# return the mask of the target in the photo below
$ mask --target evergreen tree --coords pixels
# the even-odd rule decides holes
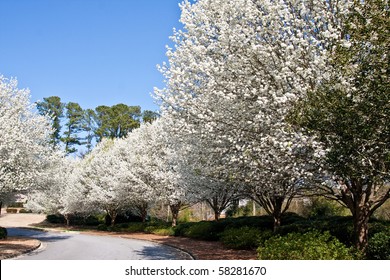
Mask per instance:
[[[80,133],[83,129],[84,112],[78,103],[70,102],[65,105],[66,113],[65,115],[68,122],[64,125],[66,129],[62,138],[61,139],[65,146],[65,153],[70,154],[75,152],[78,150],[74,147],[77,145],[81,145],[82,136],[81,138]]]
[[[54,146],[58,145],[60,143],[61,135],[60,136],[61,130],[61,118],[63,117],[63,113],[65,104],[61,102],[61,98],[57,96],[50,96],[52,97],[43,98],[43,101],[37,102],[36,105],[37,108],[39,113],[44,116],[47,115],[51,117],[52,121],[52,125],[53,131],[51,135],[51,141]]]
[[[123,104],[118,104],[110,107],[108,106],[99,106],[95,109],[96,113],[96,122],[98,127],[96,130],[96,136],[98,141],[100,141],[104,138],[120,138],[125,136],[134,129],[140,127],[141,108],[138,106],[130,106]]]

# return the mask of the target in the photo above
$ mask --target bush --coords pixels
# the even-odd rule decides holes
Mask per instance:
[[[87,216],[84,220],[84,224],[88,226],[95,226],[99,225],[100,222],[97,216],[95,216],[89,215],[91,216]]]
[[[65,223],[65,219],[63,215],[57,214],[46,215],[46,220],[50,223],[59,224],[63,224]]]
[[[285,236],[278,236],[272,237],[264,242],[264,246],[260,246],[258,249],[258,259],[281,260],[330,260],[335,259],[340,260],[349,259],[353,259],[352,254],[348,248],[334,237],[328,232],[321,233],[318,231],[313,231],[302,234],[298,233],[290,233]]]
[[[118,224],[118,227],[121,228],[121,231],[133,233],[131,232],[143,232],[144,230],[146,225],[144,223],[138,222],[134,222],[136,223],[126,223]]]
[[[104,231],[108,231],[108,226],[105,224],[100,224],[97,226],[97,230]]]
[[[18,211],[18,209],[14,208],[7,208],[6,211],[8,213],[17,213]]]
[[[266,229],[272,229],[273,227],[273,221],[272,217],[268,216],[247,216],[249,217],[244,217],[232,218],[222,219],[220,222],[227,228],[240,228],[244,226],[248,226],[253,228],[257,228],[261,230]]]
[[[379,232],[373,235],[369,240],[369,241],[366,258],[372,260],[390,260],[390,230],[386,230],[388,231]]]
[[[222,223],[214,221],[211,222],[205,221],[194,223],[188,223],[177,226],[175,230],[175,235],[178,235],[192,238],[205,240],[214,241],[219,239],[219,234],[224,230],[224,226]]]
[[[10,204],[9,203],[8,207],[13,208],[21,208],[25,207],[22,205],[25,203],[21,202],[14,202]]]
[[[345,207],[341,206],[341,205],[334,201],[332,201],[322,197],[318,197],[313,199],[311,205],[307,207],[306,211],[309,218],[326,217],[335,216],[339,216],[343,215],[348,212]]]
[[[236,249],[251,249],[256,248],[266,240],[272,236],[272,232],[269,230],[261,231],[256,228],[252,228],[245,226],[241,228],[231,228],[226,230],[220,234],[220,239],[225,246],[229,248]]]
[[[282,215],[281,224],[283,225],[287,225],[295,223],[300,222],[306,221],[307,220],[303,217],[295,213],[291,212],[287,212]]]
[[[151,231],[151,233],[158,235],[165,236],[173,236],[174,234],[174,230],[171,226],[170,228],[158,228]]]
[[[168,229],[172,227],[168,224],[161,223],[163,224],[158,223],[156,224],[152,223],[148,223],[146,227],[144,228],[144,232],[147,233],[154,233],[155,231]]]
[[[7,237],[7,229],[2,227],[0,227],[0,239],[6,239]]]
[[[282,236],[286,235],[290,233],[299,233],[303,234],[313,230],[317,230],[322,232],[329,231],[331,235],[335,237],[344,244],[349,247],[353,244],[353,224],[352,217],[344,216],[335,216],[333,217],[324,217],[313,219],[306,219],[298,220],[290,224],[286,224],[281,226],[277,231],[278,234]]]
[[[20,209],[19,212],[20,213],[32,213],[32,211],[31,210],[27,210],[23,208],[24,209]]]

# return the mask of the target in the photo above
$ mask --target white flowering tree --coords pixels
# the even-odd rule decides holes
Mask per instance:
[[[128,208],[131,201],[131,195],[129,192],[129,178],[133,178],[126,165],[124,165],[118,157],[115,146],[119,140],[104,139],[83,159],[82,170],[79,179],[79,184],[85,187],[88,202],[91,206],[90,207],[97,210],[104,210],[111,219],[111,225],[114,226],[117,215]]]
[[[85,186],[82,185],[80,179],[82,167],[80,160],[67,157],[61,157],[51,167],[47,175],[41,182],[41,188],[30,193],[29,194],[26,208],[30,209],[36,212],[43,212],[49,214],[60,214],[64,216],[67,226],[69,226],[71,216],[75,214],[87,214],[94,210],[87,207],[91,205],[87,201]]]
[[[310,93],[296,109],[294,122],[304,128],[309,134],[316,135],[326,149],[322,164],[328,172],[318,184],[324,195],[329,198],[339,202],[350,210],[354,219],[355,241],[356,248],[364,252],[368,245],[368,221],[374,212],[390,198],[390,97],[389,60],[390,40],[388,35],[390,20],[388,1],[380,0],[372,1],[354,1],[349,12],[344,19],[346,23],[342,32],[348,35],[347,45],[340,42],[336,45],[330,64],[335,68],[334,74],[327,78],[318,89]]]
[[[270,1],[266,0],[214,1],[204,0],[191,4],[186,0],[182,5],[182,20],[184,31],[175,31],[173,38],[175,49],[168,49],[169,64],[160,68],[167,80],[167,87],[162,90],[155,90],[156,96],[162,100],[162,109],[182,123],[188,133],[196,132],[200,138],[214,142],[210,147],[222,143],[226,145],[224,149],[214,150],[226,163],[228,178],[236,180],[247,187],[249,195],[260,203],[275,220],[275,229],[280,223],[281,214],[288,209],[289,203],[301,188],[315,165],[315,159],[322,155],[320,147],[314,139],[292,129],[291,125],[284,120],[296,101],[318,86],[323,78],[331,75],[331,69],[326,62],[335,40],[343,41],[339,20],[344,14],[348,6],[347,1],[330,2],[310,1]]]
[[[226,145],[222,141],[214,142],[214,139],[205,139],[201,137],[195,132],[186,133],[182,130],[177,130],[175,126],[170,126],[171,134],[176,134],[176,138],[180,138],[181,148],[177,151],[182,159],[180,171],[187,192],[187,196],[191,198],[191,201],[200,202],[206,202],[214,212],[214,219],[218,221],[222,212],[238,199],[242,198],[243,187],[237,182],[227,165],[230,163],[223,155],[229,151]]]
[[[148,126],[150,133],[150,142],[143,149],[149,149],[151,152],[150,156],[154,167],[152,171],[155,177],[154,181],[155,181],[154,189],[159,200],[160,201],[169,206],[172,216],[172,226],[176,226],[180,210],[191,202],[191,197],[190,197],[186,187],[187,183],[183,178],[183,162],[182,154],[180,151],[182,148],[176,137],[170,134],[170,127],[174,125],[171,119],[164,117],[158,119]]]
[[[180,148],[172,135],[169,135],[169,120],[162,118],[155,121],[151,124],[147,123],[141,125],[141,127],[131,132],[127,137],[123,139],[118,147],[121,160],[126,163],[130,171],[138,179],[138,184],[134,185],[132,190],[133,202],[141,216],[144,217],[148,206],[159,201],[169,206],[172,214],[172,225],[175,227],[180,209],[187,203],[187,197],[184,186],[184,182],[181,178],[180,168],[181,160],[178,151]]]
[[[50,147],[50,138],[51,131],[50,120],[48,117],[38,115],[34,110],[34,106],[29,102],[29,91],[26,89],[18,89],[17,79],[10,79],[0,76],[0,129],[1,133],[0,138],[0,197],[5,194],[12,192],[25,192],[39,187],[41,178],[44,177],[53,160],[54,160],[60,155]]]

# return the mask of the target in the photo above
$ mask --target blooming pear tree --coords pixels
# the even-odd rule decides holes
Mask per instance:
[[[205,202],[211,207],[214,212],[214,216],[215,220],[219,220],[221,213],[232,204],[236,200],[243,197],[242,193],[243,189],[232,176],[229,169],[226,168],[228,161],[222,156],[226,150],[226,146],[221,143],[217,143],[203,139],[195,133],[186,134],[181,132],[181,148],[179,151],[183,161],[181,165],[181,171],[182,177],[186,184],[185,185],[188,195],[192,201],[201,202]]]
[[[115,148],[114,149],[117,140],[103,139],[84,160],[81,175],[79,178],[81,185],[85,187],[88,201],[91,205],[92,208],[106,211],[111,220],[111,226],[115,225],[115,220],[118,214],[125,210],[131,202],[131,195],[129,192],[129,178],[133,179],[132,175],[127,168],[118,158]]]
[[[152,124],[146,123],[141,125],[141,127],[131,132],[118,146],[120,150],[121,159],[127,163],[131,171],[141,184],[138,186],[139,190],[134,189],[132,194],[136,193],[134,204],[138,206],[139,212],[142,213],[144,205],[145,207],[151,203],[161,202],[169,205],[172,215],[172,226],[176,225],[179,211],[187,203],[187,198],[184,186],[184,182],[181,178],[180,168],[181,160],[177,153],[179,148],[173,136],[169,134],[168,125],[169,121],[163,118],[154,121]]]
[[[52,132],[49,118],[45,116],[41,116],[34,112],[34,107],[29,100],[29,91],[26,89],[18,89],[17,79],[10,79],[0,76],[0,129],[1,133],[0,138],[0,197],[5,194],[15,192],[26,192],[40,186],[41,178],[45,176],[46,172],[51,165],[51,163],[57,159],[59,155],[50,145],[50,135]]]
[[[265,0],[251,1],[212,1],[205,0],[190,4],[188,0],[181,5],[184,31],[175,31],[173,38],[175,49],[169,49],[167,53],[169,64],[160,67],[167,80],[167,87],[162,90],[156,89],[155,94],[162,102],[162,109],[180,122],[186,133],[196,132],[201,139],[214,142],[211,147],[223,142],[226,148],[213,151],[226,161],[225,166],[229,180],[234,179],[248,189],[247,193],[274,216],[276,228],[280,223],[280,215],[288,209],[289,202],[302,188],[305,178],[310,176],[315,163],[314,159],[322,155],[321,148],[315,138],[303,135],[300,131],[295,131],[285,118],[297,100],[319,85],[323,77],[329,76],[332,69],[327,63],[334,41],[345,41],[339,23],[348,7],[348,1],[329,2],[311,1],[269,1]]]
[[[80,182],[81,162],[80,160],[67,157],[62,157],[53,165],[42,183],[42,187],[39,189],[29,193],[28,201],[26,207],[36,212],[42,212],[50,214],[60,214],[64,216],[67,226],[69,226],[71,215],[78,214],[90,214],[94,209],[88,208],[89,204],[87,200],[85,187]]]

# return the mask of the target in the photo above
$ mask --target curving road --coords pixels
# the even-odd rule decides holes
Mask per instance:
[[[9,236],[27,236],[33,238],[38,239],[42,242],[42,246],[34,252],[16,258],[26,260],[30,259],[41,260],[175,260],[192,259],[187,253],[171,247],[145,241],[107,236],[100,236],[81,234],[74,232],[48,232],[22,228],[7,228]]]

